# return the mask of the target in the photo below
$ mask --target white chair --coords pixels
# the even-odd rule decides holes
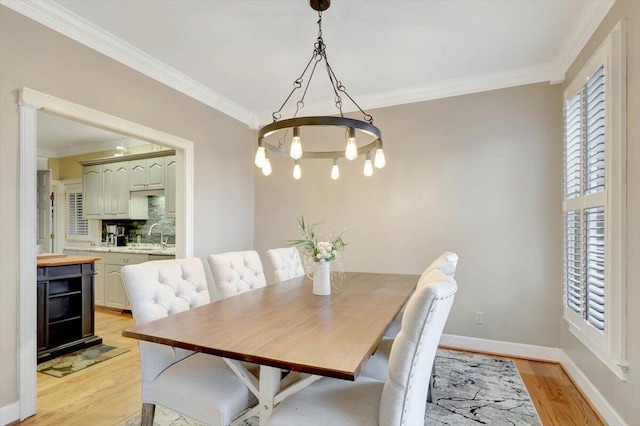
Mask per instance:
[[[393,343],[389,367],[389,377],[385,382],[361,376],[353,382],[329,378],[325,378],[290,396],[275,407],[268,424],[273,425],[379,425],[400,426],[424,425],[427,391],[431,369],[440,337],[450,311],[457,288],[456,281],[439,272],[427,279],[412,295],[403,316],[402,329]]]
[[[156,405],[161,405],[205,424],[227,425],[237,416],[256,402],[255,398],[221,358],[214,356],[144,341],[139,341],[142,373],[142,425],[152,425]],[[136,326],[211,302],[204,269],[200,258],[153,261],[135,265],[127,265],[122,268],[122,275]]]
[[[211,268],[213,279],[222,299],[227,298],[247,291],[266,286],[266,279],[263,271],[263,267],[259,255],[256,251],[241,251],[237,252],[231,252],[209,255],[208,262]]]
[[[453,278],[455,275],[458,259],[458,254],[451,252],[443,252],[440,256],[427,267],[421,275],[421,279],[427,274],[436,269],[440,270],[444,274]],[[402,311],[393,321],[386,332],[384,337],[392,339],[397,335],[401,327]],[[386,353],[388,358],[388,350]]]
[[[279,282],[305,275],[305,271],[298,251],[295,247],[288,247],[282,248],[271,249],[266,252],[272,264],[275,282]]]

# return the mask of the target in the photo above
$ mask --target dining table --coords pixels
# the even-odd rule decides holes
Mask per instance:
[[[416,287],[419,275],[349,272],[339,273],[333,272],[331,294],[324,296],[313,295],[313,280],[303,276],[249,291],[124,330],[123,336],[209,354],[222,357],[256,397],[258,404],[233,421],[237,424],[254,415],[259,415],[259,424],[264,425],[279,402],[322,377],[330,377],[354,381],[376,348],[393,320],[401,310]],[[259,374],[254,374],[251,364],[259,366]]]

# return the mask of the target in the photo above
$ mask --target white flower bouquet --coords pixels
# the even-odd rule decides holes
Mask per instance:
[[[333,231],[328,240],[322,241],[318,241],[318,235],[315,229],[317,224],[307,224],[302,216],[299,220],[299,230],[303,238],[291,241],[291,245],[299,247],[301,253],[308,258],[316,262],[323,260],[328,263],[336,259],[343,250],[346,244],[342,238],[342,233],[335,237]]]

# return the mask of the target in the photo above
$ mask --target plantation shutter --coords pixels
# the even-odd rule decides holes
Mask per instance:
[[[581,236],[580,211],[570,211],[566,213],[566,221],[565,225],[566,233],[566,250],[565,254],[566,260],[566,278],[567,306],[582,317],[583,307],[584,293],[582,281],[582,255]]]
[[[604,191],[605,187],[605,78],[605,70],[603,65],[588,81],[586,85],[586,137],[585,146],[586,150],[585,157],[585,195]]]
[[[604,237],[605,233],[604,222],[604,207],[585,209],[584,219],[585,223],[585,243],[586,265],[585,264],[586,278],[587,301],[585,317],[588,322],[599,330],[604,332],[605,320],[604,314],[605,308],[605,246]]]
[[[66,195],[67,201],[67,237],[80,235],[84,236],[88,235],[88,220],[83,219],[83,192],[68,191]]]
[[[606,291],[605,272],[605,209],[606,197],[602,194],[605,190],[605,67],[601,65],[588,79],[585,85],[565,103],[565,301],[567,308],[601,332],[605,331],[605,295]]]
[[[582,98],[580,91],[570,100],[566,110],[566,151],[565,155],[566,185],[566,198],[570,199],[580,196],[581,168],[582,134],[581,129],[582,121],[581,110],[582,112],[581,103]]]

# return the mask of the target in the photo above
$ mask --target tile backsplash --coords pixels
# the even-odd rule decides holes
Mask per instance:
[[[148,218],[146,221],[136,220],[102,220],[102,241],[106,240],[106,225],[116,225],[125,227],[125,235],[127,235],[129,243],[160,243],[161,227],[165,241],[169,244],[175,244],[175,218],[169,218],[165,217],[165,196],[148,196]],[[153,229],[151,235],[149,235],[149,230],[154,223],[160,224]]]

